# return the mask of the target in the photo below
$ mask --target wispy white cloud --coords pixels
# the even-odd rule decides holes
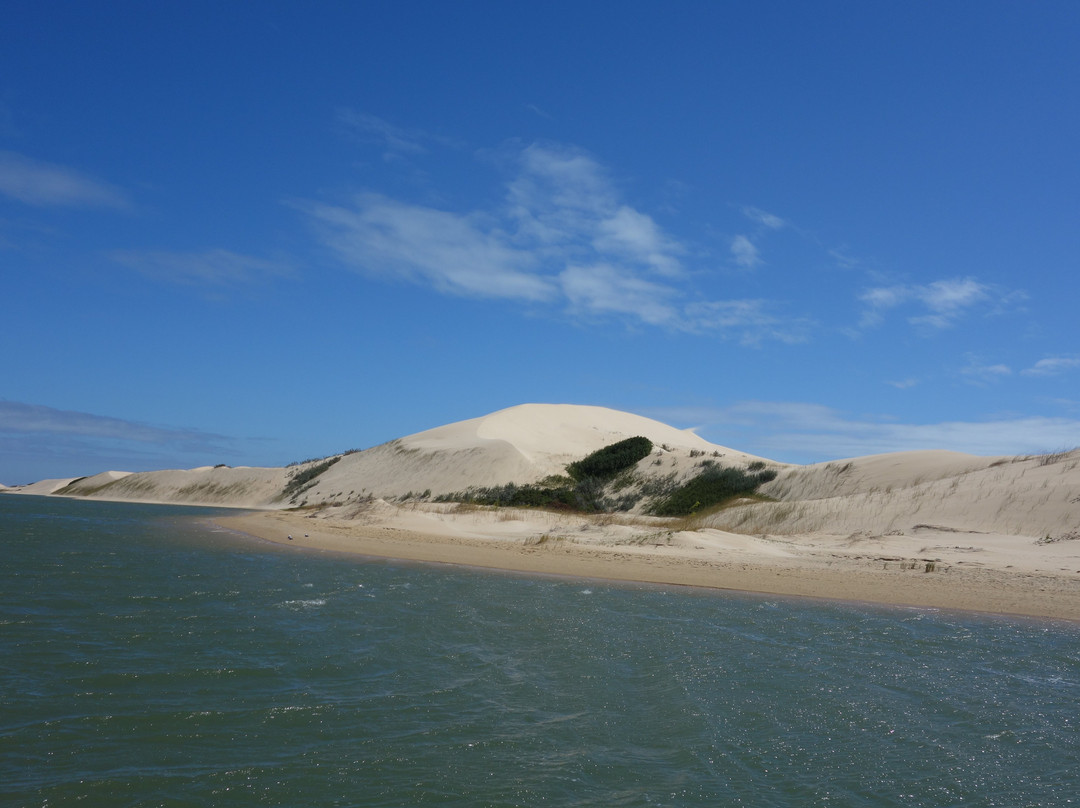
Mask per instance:
[[[1039,360],[1031,367],[1021,371],[1022,375],[1035,376],[1046,376],[1059,375],[1080,368],[1080,358],[1073,356],[1050,357]]]
[[[428,283],[443,292],[470,296],[535,301],[550,300],[556,296],[557,287],[553,279],[537,273],[538,260],[527,251],[516,247],[484,216],[459,214],[397,202],[381,195],[367,194],[356,197],[352,208],[312,203],[304,207],[316,224],[322,239],[346,265],[377,274]]]
[[[618,197],[606,172],[592,157],[579,149],[563,146],[533,144],[517,153],[515,161],[516,172],[507,185],[507,212],[514,224],[513,237],[523,246],[552,246],[562,250],[579,250],[603,235],[601,224],[615,217],[620,207]]]
[[[894,307],[910,299],[912,296],[909,286],[892,286],[890,287],[880,287],[869,289],[860,296],[860,300],[875,309],[885,309]]]
[[[851,254],[846,246],[841,246],[827,250],[827,254],[836,261],[837,266],[844,269],[851,269],[860,265],[861,261],[856,257]]]
[[[781,229],[788,226],[787,222],[780,217],[756,207],[750,206],[744,206],[741,210],[742,214],[757,226],[753,237],[743,234],[738,234],[730,239],[729,248],[732,260],[736,266],[746,269],[754,269],[764,263],[757,243],[763,236],[765,231]]]
[[[667,275],[678,274],[680,267],[676,255],[684,251],[680,244],[665,236],[652,218],[623,204],[610,216],[597,223],[597,233],[593,240],[593,245],[599,254],[611,253],[633,262],[643,263],[659,273]]]
[[[987,364],[978,357],[969,356],[967,366],[963,367],[960,372],[970,382],[980,385],[999,381],[1012,375],[1013,371],[1009,366],[1001,363]]]
[[[755,345],[765,340],[773,340],[790,344],[805,342],[813,326],[812,322],[804,318],[792,317],[783,318],[773,310],[774,306],[769,301],[758,299],[738,299],[740,300],[704,301],[690,304],[685,308],[684,317],[688,329],[701,333],[712,331],[737,334],[742,344]]]
[[[752,206],[745,206],[742,210],[744,215],[752,221],[768,229],[775,230],[785,227],[787,223],[780,217],[768,212]]]
[[[429,144],[448,145],[448,139],[419,129],[397,126],[380,117],[350,109],[340,109],[337,114],[338,120],[354,137],[364,141],[379,143],[390,153],[406,155],[410,154],[415,155],[424,154],[429,151]]]
[[[996,287],[982,283],[970,277],[939,280],[923,285],[897,285],[871,288],[862,293],[858,299],[866,306],[861,321],[862,326],[872,326],[881,322],[886,311],[909,304],[921,307],[922,313],[908,316],[908,322],[913,325],[938,330],[950,327],[968,311],[978,306],[1003,305],[1012,297],[1012,293],[1005,292]]]
[[[812,462],[890,452],[936,449],[988,456],[1046,452],[1077,444],[1076,435],[1080,433],[1080,421],[1065,417],[1026,416],[969,421],[949,421],[923,424],[899,422],[888,416],[856,417],[826,406],[799,402],[744,401],[724,408],[693,408],[658,411],[652,415],[669,422],[695,427],[702,436],[720,444],[790,462]]]
[[[0,193],[29,205],[44,207],[70,207],[126,209],[130,207],[130,202],[126,194],[117,187],[72,168],[40,161],[9,151],[0,151]]]
[[[510,175],[505,184],[505,205],[484,211],[458,212],[400,201],[375,193],[359,194],[343,205],[309,201],[298,205],[311,221],[321,242],[347,267],[370,274],[431,286],[444,293],[564,306],[573,317],[617,317],[674,330],[736,334],[742,339],[791,338],[778,318],[766,316],[762,301],[692,301],[682,260],[688,251],[650,216],[623,201],[607,171],[585,151],[567,146],[534,144],[510,153]]]
[[[970,278],[936,281],[924,286],[914,287],[913,292],[916,298],[926,306],[928,313],[910,320],[914,324],[923,324],[938,328],[948,327],[963,311],[990,298],[991,288]]]
[[[739,266],[748,269],[753,269],[762,263],[758,249],[750,239],[744,235],[737,235],[731,240],[730,249],[734,262]]]
[[[610,265],[600,264],[591,266],[568,266],[560,275],[563,291],[574,310],[586,313],[609,313],[629,314],[651,325],[671,325],[679,319],[678,311],[668,301],[676,295],[671,288],[630,275]]]
[[[925,286],[915,287],[915,295],[933,311],[947,313],[964,308],[987,299],[990,291],[989,287],[970,278],[935,281]]]
[[[283,263],[244,255],[221,249],[213,249],[201,252],[184,252],[121,250],[112,251],[107,255],[114,261],[155,279],[184,284],[219,286],[217,287],[244,285],[259,282],[269,277],[281,277],[290,274],[289,266]]]
[[[528,103],[523,106],[527,111],[531,112],[539,117],[550,120],[553,116],[535,104]]]

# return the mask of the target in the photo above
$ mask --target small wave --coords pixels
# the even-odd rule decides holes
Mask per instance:
[[[326,605],[327,601],[321,598],[305,600],[292,600],[284,601],[281,605],[285,607],[300,610],[304,610],[316,608]]]
[[[313,708],[309,705],[288,705],[284,706],[275,706],[270,708],[268,712],[271,716],[286,713],[305,711],[309,711]]]

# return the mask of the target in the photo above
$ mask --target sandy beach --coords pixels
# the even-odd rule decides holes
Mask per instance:
[[[281,511],[249,513],[215,520],[223,526],[278,543],[333,552],[535,573],[725,589],[760,593],[1074,620],[1080,620],[1080,542],[1036,545],[1023,537],[980,534],[959,535],[949,530],[922,529],[915,536],[847,537],[824,535],[753,537],[715,530],[675,531],[638,519],[617,520],[526,511],[486,511],[455,514],[449,509],[381,505],[359,519]]]

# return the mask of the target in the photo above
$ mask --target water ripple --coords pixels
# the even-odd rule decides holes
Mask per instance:
[[[907,610],[799,603],[780,599],[531,578],[282,552],[195,524],[184,510],[0,497],[0,538],[10,574],[0,596],[0,804],[301,805],[832,806],[1064,805],[1075,789],[1080,757],[1076,711],[1080,634],[1075,626]]]

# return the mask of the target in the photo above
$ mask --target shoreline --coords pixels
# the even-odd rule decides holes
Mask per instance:
[[[283,545],[380,558],[602,580],[685,586],[765,595],[788,596],[890,606],[938,609],[1080,622],[1080,571],[1010,570],[962,560],[942,563],[928,573],[921,561],[914,570],[892,555],[843,552],[822,542],[778,540],[772,545],[746,536],[743,546],[708,547],[697,544],[587,543],[556,537],[496,537],[447,528],[438,532],[417,529],[405,520],[337,520],[281,511],[259,511],[213,518],[220,526]]]

